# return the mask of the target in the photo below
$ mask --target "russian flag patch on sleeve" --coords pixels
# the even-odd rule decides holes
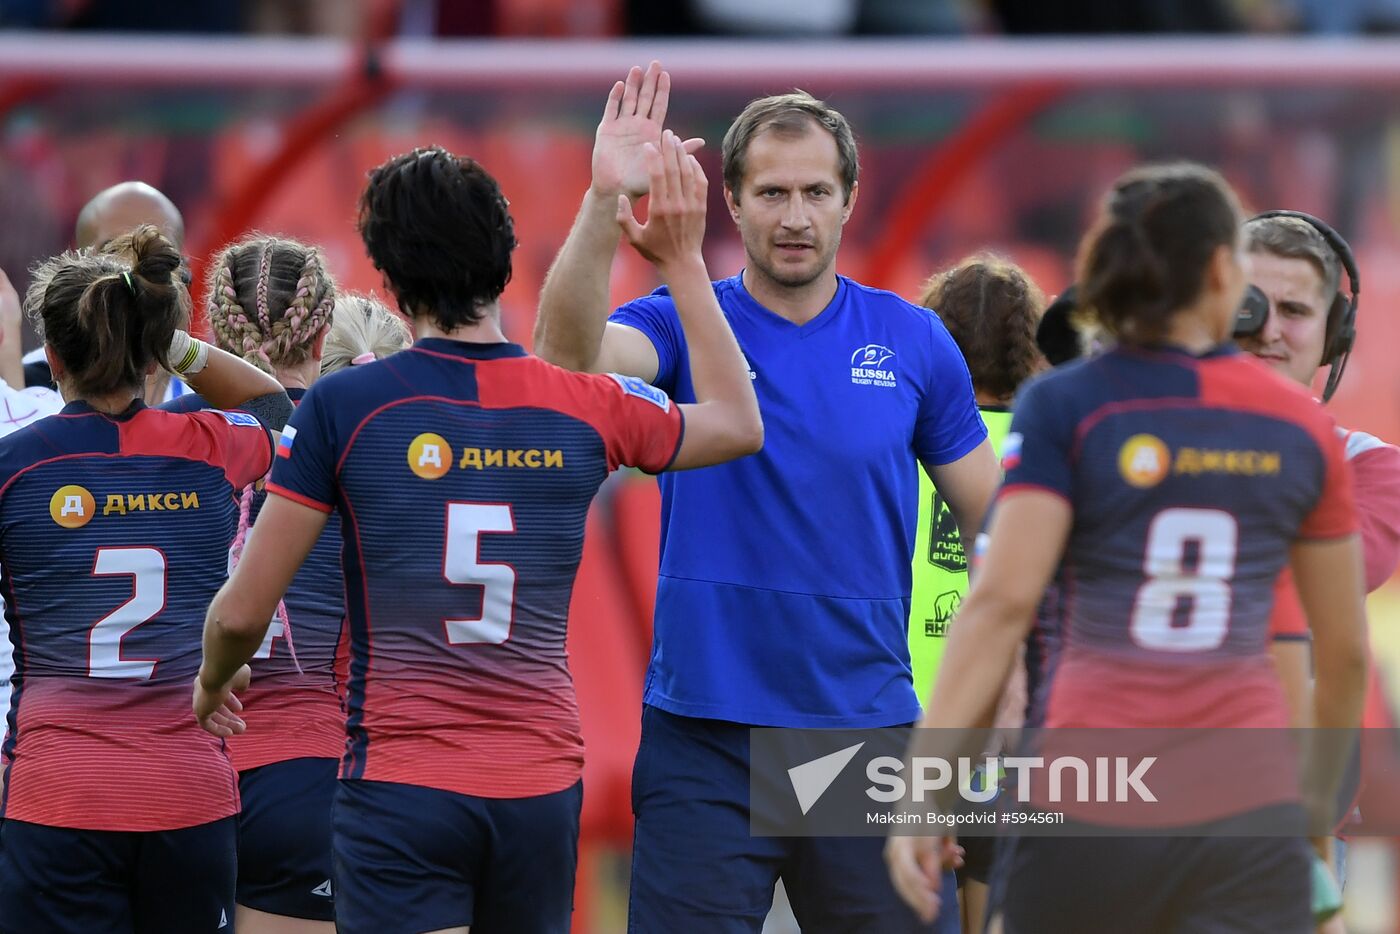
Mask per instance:
[[[1015,432],[1011,432],[1005,437],[1002,448],[1001,466],[1003,471],[1010,471],[1018,466],[1021,460],[1022,434]]]
[[[280,435],[277,447],[277,456],[285,458],[289,457],[293,446],[296,435],[296,429],[289,425],[284,427]]]

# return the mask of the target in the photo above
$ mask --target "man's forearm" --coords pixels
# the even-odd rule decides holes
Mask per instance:
[[[542,286],[534,335],[534,352],[546,360],[573,370],[589,370],[598,357],[610,308],[610,274],[620,235],[616,220],[617,198],[590,189],[585,196],[577,218]]]

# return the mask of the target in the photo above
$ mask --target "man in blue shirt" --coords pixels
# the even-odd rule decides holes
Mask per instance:
[[[749,728],[756,726],[836,729],[897,726],[917,720],[920,707],[912,685],[906,633],[919,462],[929,471],[963,529],[977,529],[1000,476],[961,355],[934,313],[836,274],[841,230],[856,203],[858,163],[854,138],[843,116],[804,93],[751,102],[727,133],[723,145],[724,199],[746,245],[747,266],[739,275],[715,283],[716,295],[748,361],[766,428],[764,451],[736,462],[663,479],[662,556],[641,742],[633,777],[636,818],[630,914],[632,931],[758,931],[781,877],[804,930],[925,931],[883,877],[879,838],[788,839],[752,837],[749,826]],[[614,86],[597,133],[590,192],[542,293],[534,344],[540,356],[573,369],[635,375],[686,401],[693,395],[685,340],[665,288],[608,313],[608,279],[621,217],[646,189],[641,147],[660,138],[670,90],[669,77],[655,63]],[[956,909],[941,914],[956,931]]]

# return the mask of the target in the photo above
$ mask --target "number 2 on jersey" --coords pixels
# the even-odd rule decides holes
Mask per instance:
[[[1235,571],[1238,542],[1238,523],[1232,515],[1222,510],[1194,508],[1168,508],[1155,515],[1149,528],[1143,571],[1147,579],[1139,588],[1134,603],[1130,625],[1131,638],[1143,648],[1179,652],[1200,652],[1215,649],[1223,643],[1228,632],[1232,602],[1231,580]],[[1174,624],[1178,607],[1185,600],[1184,622]],[[1188,546],[1195,544],[1196,560],[1187,568]]]
[[[514,533],[515,525],[510,504],[492,504],[449,502],[447,506],[443,574],[448,583],[483,587],[481,614],[475,618],[443,619],[449,644],[502,644],[509,638],[514,609],[516,572],[508,563],[480,562],[481,534]]]
[[[152,619],[164,609],[166,598],[166,562],[164,554],[159,549],[148,547],[104,547],[97,550],[92,575],[97,576],[129,576],[133,579],[131,598],[96,623],[89,634],[89,677],[147,679],[153,675],[157,659],[128,659],[122,657],[122,640],[133,630]]]

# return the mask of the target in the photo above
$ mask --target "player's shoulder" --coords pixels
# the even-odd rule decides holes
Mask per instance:
[[[1252,354],[1238,349],[1203,359],[1200,365],[1203,396],[1216,395],[1211,401],[1234,401],[1242,406],[1275,405],[1282,411],[1299,413],[1309,417],[1317,417],[1331,425],[1331,420],[1309,390],[1281,374]]]
[[[1335,430],[1344,442],[1347,460],[1353,460],[1364,457],[1368,459],[1383,458],[1388,460],[1400,458],[1400,448],[1372,434],[1363,431],[1350,429],[1338,425]]]
[[[213,406],[199,394],[192,391],[187,392],[161,403],[156,408],[161,411],[179,413],[188,413],[213,408]]]
[[[235,410],[223,410],[210,407],[185,411],[156,410],[163,419],[186,419],[188,423],[198,424],[222,432],[227,432],[231,429],[250,429],[267,430],[262,422],[251,413]]]
[[[297,408],[320,412],[325,417],[339,420],[348,418],[357,421],[373,410],[393,402],[409,393],[409,383],[395,374],[409,361],[414,350],[410,348],[385,358],[368,363],[342,369],[318,378],[302,397]]]
[[[844,276],[839,277],[848,290],[849,298],[856,306],[868,308],[882,315],[892,316],[892,323],[925,329],[936,325],[939,330],[944,330],[941,320],[935,311],[914,303],[891,291],[870,286]]]
[[[633,299],[619,307],[618,311],[624,311],[628,309],[654,309],[675,313],[674,299],[668,285],[662,284],[648,294]],[[741,274],[723,279],[712,281],[712,287],[717,298],[723,308],[726,301],[733,299],[742,292]]]
[[[1330,437],[1337,433],[1337,425],[1331,413],[1320,404],[1310,390],[1279,373],[1261,360],[1248,353],[1237,352],[1208,361],[1209,367],[1203,367],[1202,397],[1208,402],[1272,415],[1298,425],[1318,437]]]
[[[30,468],[50,461],[88,453],[115,453],[115,436],[108,437],[109,421],[86,413],[68,415],[59,414],[34,420],[0,438],[0,488],[7,487],[12,480]]]
[[[1012,423],[1016,432],[1046,431],[1067,436],[1088,432],[1096,425],[1103,424],[1102,416],[1114,412],[1132,411],[1134,402],[1152,395],[1139,393],[1137,383],[1124,379],[1120,369],[1126,361],[1113,357],[1111,352],[1072,360],[1033,376],[1025,381],[1017,392],[1012,409]]]
[[[1103,385],[1100,362],[1097,357],[1076,359],[1031,376],[1018,389],[1013,406],[1013,413],[1027,407],[1052,405],[1071,408],[1087,412],[1109,401]]]
[[[742,273],[729,277],[713,281],[712,285],[717,299],[723,308],[734,302],[740,301],[747,293],[743,286],[742,279]]]
[[[617,373],[585,373],[565,369],[533,355],[521,359],[530,369],[530,378],[538,380],[542,387],[553,391],[549,397],[556,401],[559,411],[568,412],[576,410],[575,401],[599,403],[623,400],[629,397],[644,401],[668,411],[672,402],[664,390],[639,377]]]

